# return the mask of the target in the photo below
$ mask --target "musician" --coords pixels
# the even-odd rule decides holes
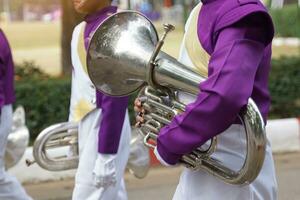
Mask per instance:
[[[27,194],[15,177],[10,176],[5,170],[5,152],[7,141],[8,136],[11,131],[12,125],[12,105],[15,100],[14,85],[14,66],[11,52],[9,44],[7,39],[4,34],[0,28],[0,200],[27,200],[31,199]]]
[[[270,104],[270,97],[268,89],[268,76],[270,68],[271,50],[271,43],[274,33],[272,21],[265,8],[259,0],[202,0],[191,13],[185,28],[185,35],[182,43],[179,61],[187,65],[192,66],[202,74],[208,74],[208,79],[200,83],[199,87],[201,92],[194,98],[188,95],[179,93],[179,100],[183,102],[189,102],[185,112],[175,117],[170,124],[160,130],[155,151],[156,156],[164,166],[175,166],[182,156],[191,152],[196,148],[204,144],[214,136],[218,135],[217,151],[212,155],[230,168],[236,170],[240,168],[244,160],[246,151],[245,147],[246,141],[244,129],[237,117],[240,111],[244,109],[250,96],[256,102],[265,122],[266,122]],[[277,199],[277,186],[271,149],[268,141],[266,148],[265,160],[261,171],[257,178],[250,185],[238,186],[227,184],[207,173],[202,171],[192,171],[186,168],[182,173],[173,200],[187,199],[191,200],[202,199],[206,200],[223,199],[237,200],[242,199]],[[139,112],[145,112],[140,100],[136,99],[135,104],[135,110]],[[142,116],[137,116],[138,123],[144,123],[145,121]]]
[[[98,200],[102,199],[106,200],[123,199],[127,199],[123,176],[128,158],[129,152],[131,128],[129,122],[127,110],[128,97],[117,98],[107,96],[95,90],[95,89],[87,74],[86,59],[86,50],[93,33],[101,22],[117,11],[117,7],[111,5],[111,0],[73,0],[74,7],[78,12],[86,15],[84,21],[75,27],[73,34],[71,47],[73,68],[72,79],[72,89],[69,121],[77,121],[82,120],[79,126],[79,139],[80,159],[75,181],[75,187],[73,193],[73,200]]]

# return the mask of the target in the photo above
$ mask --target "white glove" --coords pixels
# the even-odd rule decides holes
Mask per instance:
[[[130,155],[128,160],[127,167],[129,170],[129,172],[139,179],[144,178],[147,174],[149,170],[150,166],[150,162],[149,149],[144,145],[142,136],[135,131],[137,130],[133,130],[132,133],[132,137],[133,139],[130,144]]]
[[[172,165],[163,160],[163,158],[162,158],[157,150],[157,146],[156,148],[155,146],[154,153],[158,161],[163,165],[168,167],[172,167],[176,165]]]
[[[116,182],[116,168],[115,163],[116,155],[114,154],[98,154],[93,172],[93,180],[95,187],[99,188],[103,188],[105,190],[109,187],[111,186],[115,186]]]

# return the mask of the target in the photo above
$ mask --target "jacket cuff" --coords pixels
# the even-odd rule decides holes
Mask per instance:
[[[157,143],[157,145],[156,149],[159,155],[164,162],[166,162],[166,164],[171,165],[176,165],[179,161],[182,156],[183,155],[175,154],[171,152],[158,140]]]

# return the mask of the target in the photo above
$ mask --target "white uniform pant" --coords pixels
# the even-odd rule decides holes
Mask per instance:
[[[0,117],[0,199],[3,200],[27,200],[31,199],[26,193],[25,191],[15,177],[10,176],[5,170],[5,151],[7,142],[7,138],[10,132],[11,132],[12,122],[12,106],[10,105],[6,105],[2,107]]]
[[[203,171],[192,171],[185,168],[181,175],[180,180],[172,200],[217,200],[221,199],[228,200],[277,200],[277,185],[274,166],[270,144],[268,141],[266,149],[266,154],[263,166],[261,171],[257,178],[250,185],[242,186],[236,186],[227,184],[207,173]],[[217,149],[213,156],[215,158],[222,161],[229,168],[237,170],[242,166],[246,151],[246,142],[243,125],[233,125],[224,132],[218,136],[218,142]]]
[[[79,147],[80,157],[78,169],[76,174],[75,183],[75,187],[73,193],[73,200],[127,200],[127,194],[123,177],[129,155],[130,145],[130,141],[131,129],[129,121],[128,112],[126,114],[121,135],[116,161],[116,176],[117,182],[115,186],[111,186],[105,190],[96,188],[93,184],[93,177],[92,173],[94,168],[98,152],[98,132],[100,124],[101,116],[101,109],[95,109],[86,116],[81,122],[79,126]]]

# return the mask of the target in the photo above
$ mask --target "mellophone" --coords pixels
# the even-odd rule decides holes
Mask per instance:
[[[157,32],[152,22],[138,12],[130,11],[115,14],[111,16],[98,27],[91,40],[87,55],[87,64],[89,76],[96,88],[107,95],[116,96],[125,96],[141,89],[140,95],[147,98],[143,101],[143,106],[147,112],[144,117],[146,121],[139,129],[144,137],[144,141],[147,146],[153,148],[156,146],[155,141],[161,128],[170,123],[173,117],[185,110],[185,105],[176,99],[176,93],[180,91],[195,95],[199,93],[198,85],[207,78],[206,76],[195,71],[191,67],[184,65],[169,55],[161,51],[166,35],[175,28],[168,24],[164,25],[165,32],[160,41]],[[188,168],[195,170],[204,170],[227,183],[239,185],[248,184],[252,182],[258,175],[264,162],[266,143],[265,125],[261,114],[254,101],[250,98],[246,107],[238,116],[244,126],[247,140],[247,154],[242,167],[237,171],[230,169],[211,156],[217,146],[216,138],[212,139],[210,147],[207,149],[198,148],[181,158],[181,163]]]

